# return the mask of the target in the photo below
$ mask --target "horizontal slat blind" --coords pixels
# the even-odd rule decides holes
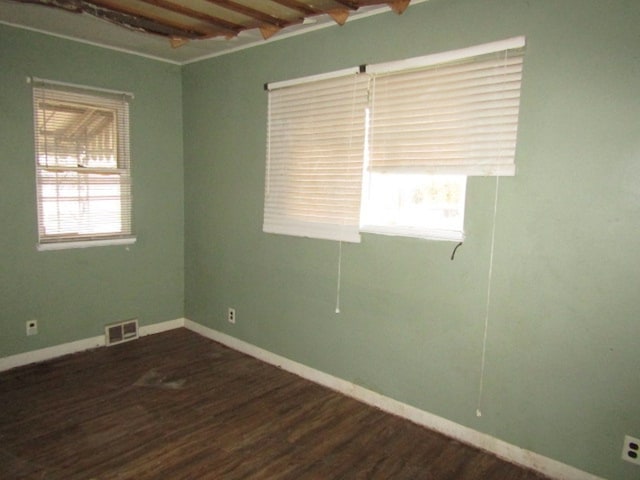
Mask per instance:
[[[39,240],[41,244],[99,239],[115,239],[132,237],[128,98],[126,94],[84,91],[77,87],[66,87],[55,83],[49,84],[44,81],[36,81],[33,88]]]
[[[370,137],[370,168],[375,171],[418,172],[438,174],[487,175],[515,175],[515,155],[522,72],[523,48],[509,48],[449,62],[397,71],[373,73]]]
[[[356,242],[361,240],[358,232],[365,132],[365,117],[368,78],[354,72],[336,77],[293,84],[269,90],[269,109],[266,183],[263,229],[266,232]]]

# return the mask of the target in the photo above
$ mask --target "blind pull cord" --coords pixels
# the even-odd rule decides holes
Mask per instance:
[[[489,265],[488,271],[484,329],[481,360],[481,364],[476,414],[477,418],[482,416],[481,408],[483,396],[483,387],[485,374],[486,356],[489,321],[491,297],[491,291],[494,255],[496,222],[499,191],[499,174],[496,178],[496,183],[494,200],[493,219],[491,238]],[[506,63],[509,56],[505,50],[504,55],[503,73],[506,73]],[[502,151],[499,151],[499,158],[501,158]]]
[[[499,176],[496,176],[496,184],[494,201],[493,220],[491,239],[490,253],[488,274],[484,329],[481,360],[481,364],[478,396],[476,414],[477,418],[482,416],[481,408],[483,393],[483,388],[485,373],[485,365],[487,346],[487,342],[491,297],[491,289],[493,268],[494,256],[495,237],[497,210],[499,190]]]

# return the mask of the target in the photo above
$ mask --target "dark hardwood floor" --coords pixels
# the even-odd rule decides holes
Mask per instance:
[[[147,479],[335,479],[534,480],[541,476],[366,405],[227,348],[182,328],[109,348],[98,349],[0,373],[0,479],[66,480]]]

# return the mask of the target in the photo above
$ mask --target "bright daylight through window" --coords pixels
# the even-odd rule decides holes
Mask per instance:
[[[362,232],[456,241],[464,240],[464,219],[467,176],[515,175],[515,156],[524,48],[524,37],[518,37],[454,51],[269,84],[269,112],[264,232],[269,232],[357,242]]]
[[[460,240],[463,229],[466,183],[466,175],[395,174],[371,173],[365,183],[361,224],[361,230],[384,234],[398,235],[447,240]]]
[[[128,102],[130,95],[116,92],[94,91],[33,78],[34,113],[39,244],[41,248],[65,248],[82,241],[82,245],[113,243],[128,243],[133,242],[131,220],[131,183],[130,168]]]

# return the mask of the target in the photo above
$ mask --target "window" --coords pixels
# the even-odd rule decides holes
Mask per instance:
[[[34,112],[39,249],[63,248],[111,243],[129,243],[133,241],[131,214],[131,186],[129,142],[128,94],[89,89],[37,79],[33,79]]]
[[[290,81],[269,85],[269,113],[265,201],[263,230],[267,232],[359,242],[359,214],[362,178],[362,156],[365,132],[365,111],[367,103],[367,79],[359,74],[357,68],[312,78],[301,83]]]
[[[378,173],[372,172],[368,177],[363,194],[361,222],[361,230],[367,232],[443,240],[462,240],[463,230],[466,186],[466,175],[440,175],[396,173]]]
[[[524,37],[506,40],[450,52],[366,67],[338,75],[342,83],[327,84],[326,80],[313,77],[301,81],[281,82],[270,87],[269,134],[265,220],[274,214],[269,198],[274,184],[281,187],[283,178],[289,176],[287,186],[278,190],[287,208],[275,207],[278,213],[298,208],[303,222],[311,221],[313,209],[307,205],[322,205],[330,211],[348,210],[349,218],[359,217],[359,231],[445,240],[463,240],[466,181],[469,175],[514,175]],[[348,170],[354,175],[360,169],[360,178],[349,183],[350,193],[357,187],[360,193],[359,204],[342,201],[337,194],[345,183],[338,177]],[[296,141],[296,129],[303,129],[323,147],[338,140],[349,147],[348,155],[335,155],[332,149],[313,149],[310,140]],[[289,109],[297,112],[298,117],[292,117],[273,107],[279,95],[290,96]],[[305,207],[300,203],[298,192],[314,182],[313,194],[305,198]],[[301,159],[305,154],[313,158],[301,177]],[[322,187],[337,206],[315,195]],[[271,174],[276,162],[279,174],[276,182]],[[359,241],[359,236],[353,235],[340,240]],[[319,166],[329,164],[330,176]],[[326,91],[331,91],[331,101],[327,101]],[[303,235],[316,236],[307,229]],[[279,156],[274,163],[274,150]]]

